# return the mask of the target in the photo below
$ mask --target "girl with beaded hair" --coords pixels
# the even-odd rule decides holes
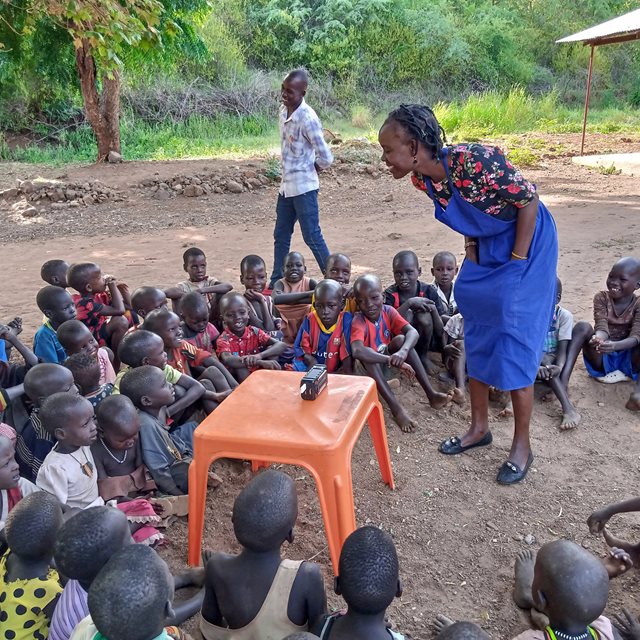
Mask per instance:
[[[477,144],[446,145],[445,133],[430,107],[410,104],[401,106],[390,113],[379,132],[379,141],[383,150],[382,158],[396,180],[410,175],[414,186],[428,195],[435,204],[435,218],[465,237],[465,259],[455,283],[455,297],[465,321],[465,346],[471,398],[471,424],[465,435],[452,437],[440,444],[440,453],[454,455],[493,442],[488,422],[489,390],[491,386],[511,393],[515,422],[514,436],[508,460],[501,467],[497,477],[499,483],[512,484],[524,478],[533,460],[529,436],[529,429],[533,403],[533,387],[554,309],[558,250],[555,223],[550,213],[539,200],[536,189],[506,158],[501,148]]]

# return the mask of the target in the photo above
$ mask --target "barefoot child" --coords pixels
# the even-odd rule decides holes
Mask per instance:
[[[602,615],[607,603],[609,588],[609,578],[605,568],[600,560],[573,542],[566,540],[556,540],[542,546],[536,557],[528,550],[519,555],[515,565],[514,601],[520,608],[533,610],[542,630],[528,630],[518,635],[514,640],[537,640],[575,638],[613,640],[615,636],[610,620]]]
[[[79,293],[74,299],[77,313],[77,319],[86,325],[100,346],[109,346],[116,355],[114,363],[115,370],[119,369],[119,362],[117,358],[117,350],[121,340],[129,327],[129,321],[124,316],[126,312],[125,303],[117,281],[113,276],[104,277],[98,264],[92,263],[77,263],[70,266],[68,273],[68,281],[70,286]]]
[[[444,348],[443,346],[444,363],[449,373],[453,376],[455,385],[452,400],[461,406],[465,404],[466,400],[466,362],[464,346],[464,321],[461,314],[457,313],[449,318],[444,328],[443,335]]]
[[[343,310],[350,313],[354,313],[358,311],[352,288],[349,286],[351,274],[351,260],[347,255],[339,253],[335,253],[328,256],[324,275],[325,279],[335,280],[341,284],[343,291],[344,306]]]
[[[71,372],[63,366],[50,363],[43,363],[35,366],[26,373],[24,384],[25,393],[31,402],[32,406],[28,419],[18,434],[16,444],[16,456],[20,469],[20,475],[35,483],[42,462],[54,446],[55,439],[43,426],[40,417],[40,408],[47,398],[54,394],[62,392],[77,396],[78,392]]]
[[[310,311],[312,293],[316,286],[316,281],[305,275],[307,270],[304,258],[299,252],[291,252],[285,257],[284,266],[284,277],[275,282],[271,296],[283,322],[283,340],[288,346],[293,346],[302,322]]]
[[[442,343],[443,321],[441,316],[445,311],[434,286],[418,281],[422,271],[416,254],[412,251],[401,251],[394,256],[392,265],[395,283],[384,291],[384,302],[393,308],[418,331],[420,338],[415,348],[427,372],[434,368],[428,357],[428,351],[442,351]]]
[[[114,385],[111,383],[100,384],[100,379],[101,371],[99,363],[95,358],[85,353],[77,353],[67,358],[63,365],[66,368],[73,374],[74,382],[80,393],[84,397],[91,403],[95,410],[105,398],[109,397],[113,392]]]
[[[395,309],[383,303],[383,296],[380,280],[375,275],[365,275],[359,277],[354,284],[354,292],[360,312],[354,315],[351,330],[351,346],[353,358],[360,361],[368,374],[376,381],[378,391],[388,404],[395,419],[402,431],[413,432],[417,425],[397,399],[386,380],[381,365],[387,365],[401,370],[410,376],[415,376],[422,387],[432,407],[437,409],[446,405],[450,399],[448,395],[435,391],[431,385],[425,370],[414,348],[418,340],[418,333]]]
[[[348,608],[346,613],[338,612],[323,617],[315,627],[315,632],[322,640],[349,640],[355,638],[367,638],[367,640],[404,640],[404,636],[388,628],[385,619],[385,612],[394,599],[402,596],[402,588],[399,576],[399,564],[395,547],[389,535],[374,526],[365,526],[353,532],[345,541],[341,551],[339,563],[339,574],[335,579],[335,592],[343,597]]]
[[[206,301],[200,293],[192,292],[184,296],[180,301],[179,309],[182,322],[182,326],[183,336],[186,341],[195,347],[211,353],[215,353],[215,344],[220,332],[209,320],[209,314]]]
[[[457,306],[454,295],[454,283],[458,270],[456,258],[450,251],[443,251],[436,254],[433,258],[431,272],[434,277],[433,284],[440,300],[444,306],[444,311],[447,316],[451,316],[457,313]]]
[[[257,369],[281,369],[277,359],[287,349],[286,344],[272,337],[264,331],[254,326],[249,326],[250,316],[250,306],[245,297],[240,294],[232,292],[224,295],[220,302],[220,311],[225,327],[216,344],[217,354],[221,361],[232,373],[240,383],[253,371]]]
[[[328,373],[333,373],[340,370],[345,373],[351,373],[350,334],[352,314],[341,311],[343,304],[343,295],[342,288],[339,283],[333,280],[323,280],[315,287],[313,308],[304,320],[297,336],[294,347],[295,358],[293,364],[294,371],[306,371],[316,364],[326,364]]]
[[[36,299],[37,306],[44,315],[46,319],[42,326],[35,333],[33,345],[33,351],[41,362],[60,364],[66,359],[67,355],[56,335],[56,331],[61,324],[76,317],[76,309],[72,297],[66,290],[59,287],[49,285],[39,290]]]
[[[9,548],[0,559],[0,632],[4,638],[26,639],[31,638],[47,638],[51,619],[62,590],[57,572],[51,564],[55,539],[62,524],[62,507],[55,497],[44,492],[35,492],[21,500],[8,516],[4,530]]]
[[[268,470],[254,477],[234,502],[232,520],[236,538],[243,548],[239,555],[215,553],[206,564],[205,595],[201,613],[200,630],[206,640],[239,637],[250,639],[271,638],[280,639],[295,631],[306,631],[326,610],[326,599],[321,572],[316,563],[286,560],[281,557],[281,547],[286,540],[291,544],[298,511],[295,484],[290,477],[280,471]]]
[[[71,636],[71,640],[123,639],[130,640],[192,640],[190,636],[173,626],[167,628],[167,624],[177,625],[182,623],[197,611],[201,599],[190,598],[174,608],[173,603],[175,584],[167,565],[152,549],[138,545],[130,545],[122,548],[109,560],[92,582],[88,594],[88,607],[90,615],[79,623]]]
[[[60,259],[54,259],[46,262],[41,266],[40,276],[47,284],[65,289],[68,287],[67,278],[67,273],[70,265],[65,261]]]
[[[607,291],[600,291],[594,297],[594,328],[588,322],[578,322],[573,330],[572,340],[567,353],[567,360],[562,372],[560,380],[567,390],[570,376],[580,351],[582,350],[586,369],[590,376],[602,382],[608,383],[631,379],[635,380],[635,384],[626,406],[630,411],[640,411],[640,327],[640,299],[634,293],[640,286],[640,260],[629,257],[621,259],[614,264],[607,278]]]
[[[99,384],[114,383],[116,376],[111,360],[113,355],[106,347],[99,347],[93,335],[86,326],[80,321],[75,319],[73,320],[67,320],[58,327],[56,334],[67,355],[70,356],[79,353],[85,353],[98,360],[100,368],[100,375]]]
[[[169,495],[182,495],[188,493],[188,471],[193,449],[193,431],[197,423],[187,423],[169,433],[166,423],[168,407],[173,404],[175,396],[174,386],[168,382],[160,369],[147,364],[127,371],[121,382],[121,393],[129,398],[137,409],[140,421],[140,439],[143,461],[160,491]]]
[[[207,260],[203,251],[196,247],[191,247],[183,253],[183,269],[190,276],[188,280],[180,282],[175,286],[165,291],[167,297],[171,299],[176,310],[179,308],[178,303],[183,296],[192,292],[197,292],[204,296],[210,312],[210,318],[213,323],[218,319],[218,298],[233,289],[231,284],[221,282],[214,278],[207,275]]]
[[[231,392],[231,386],[227,380],[227,375],[237,387],[236,382],[220,361],[209,352],[198,348],[183,340],[179,317],[174,313],[166,309],[162,309],[149,313],[143,325],[143,329],[151,331],[160,337],[163,341],[167,358],[167,364],[184,375],[195,378],[195,373],[193,369],[199,368],[202,372],[197,379],[205,386],[206,392],[202,397],[203,407],[208,414],[215,409]]]
[[[105,400],[96,411],[98,434],[97,440],[90,446],[96,466],[99,494],[105,501],[129,497],[147,496],[156,489],[156,485],[144,464],[139,436],[140,426],[140,418],[138,412],[130,399],[126,396],[119,394]]]
[[[249,304],[249,325],[259,328],[278,340],[282,340],[282,333],[281,329],[282,321],[275,307],[269,291],[266,290],[267,279],[266,264],[260,256],[254,255],[248,255],[242,259],[240,267],[240,281],[245,287],[244,295]]]

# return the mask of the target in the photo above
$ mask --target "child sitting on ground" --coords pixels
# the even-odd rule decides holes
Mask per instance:
[[[302,322],[310,311],[312,292],[316,286],[316,281],[305,275],[307,270],[304,258],[299,252],[291,252],[285,257],[284,266],[284,277],[275,282],[271,296],[282,320],[283,340],[288,346],[293,346]]]
[[[134,368],[149,364],[160,369],[168,383],[175,387],[175,394],[176,400],[167,408],[168,416],[177,420],[186,412],[192,413],[195,405],[205,393],[205,389],[200,383],[189,376],[182,374],[168,364],[163,340],[156,334],[142,329],[138,329],[125,337],[119,349],[119,356],[122,362],[129,367]],[[119,373],[114,384],[114,393],[120,393],[119,385],[127,370]]]
[[[98,361],[100,369],[100,373],[99,384],[114,383],[116,376],[111,360],[113,355],[106,347],[99,347],[93,335],[86,326],[80,320],[67,320],[58,327],[56,334],[67,355],[70,356],[79,353],[86,353]]]
[[[260,256],[254,255],[248,255],[242,259],[240,267],[240,281],[245,287],[244,296],[249,303],[249,325],[259,328],[278,340],[282,340],[282,321],[275,307],[269,291],[266,290],[267,280],[266,264]]]
[[[207,275],[207,260],[203,251],[196,247],[191,247],[183,253],[183,269],[190,276],[188,280],[180,282],[174,287],[170,288],[165,291],[167,297],[171,299],[174,305],[174,309],[179,309],[178,302],[184,295],[193,292],[197,292],[205,297],[210,313],[210,320],[215,323],[218,317],[217,304],[219,297],[232,290],[232,284],[221,282],[214,278]]]
[[[43,281],[50,285],[65,289],[68,287],[67,278],[67,273],[70,265],[65,261],[60,259],[53,259],[44,263],[41,268],[40,275]]]
[[[343,295],[342,288],[339,283],[333,280],[323,280],[315,287],[313,309],[304,320],[295,341],[293,369],[299,371],[306,371],[316,364],[325,364],[329,373],[333,373],[341,369],[343,373],[351,373],[350,336],[352,317],[350,313],[341,311],[343,304]]]
[[[20,475],[34,483],[42,463],[55,444],[55,438],[43,427],[40,417],[40,409],[45,400],[53,394],[62,392],[77,396],[78,392],[71,372],[63,366],[50,363],[43,363],[35,366],[27,372],[24,382],[25,393],[31,402],[32,406],[28,419],[22,427],[17,429],[16,456],[20,469]]]
[[[298,511],[295,483],[290,477],[280,471],[268,470],[254,477],[234,502],[232,519],[235,535],[243,550],[237,555],[215,553],[206,564],[205,595],[201,613],[200,630],[206,640],[234,637],[234,629],[248,640],[279,639],[295,631],[306,631],[326,610],[326,600],[321,571],[315,563],[282,559],[281,546],[286,540],[291,544]]]
[[[131,298],[133,310],[141,322],[145,319],[147,314],[154,310],[167,308],[167,296],[163,290],[152,286],[144,286],[135,290]],[[129,331],[135,330],[135,327],[131,327]]]
[[[401,251],[394,256],[392,265],[395,283],[387,288],[384,292],[384,302],[393,308],[418,331],[419,337],[416,349],[424,367],[429,371],[434,367],[428,357],[428,350],[442,352],[442,343],[443,321],[441,316],[446,312],[434,287],[418,280],[422,272],[416,253],[412,251]]]
[[[68,369],[72,373],[76,387],[81,395],[91,402],[95,410],[103,400],[111,395],[115,386],[111,383],[100,384],[101,369],[98,361],[92,356],[85,353],[76,353],[65,360],[63,366]]]
[[[156,485],[144,464],[139,436],[140,426],[140,418],[138,412],[130,399],[126,396],[119,394],[106,399],[96,411],[98,434],[97,440],[90,447],[96,466],[100,496],[106,501],[126,497],[136,497],[149,494],[156,489]]]
[[[543,630],[526,630],[513,640],[544,640],[550,638],[598,638],[602,640],[613,640],[615,636],[610,620],[602,615],[607,603],[609,588],[609,578],[603,562],[570,540],[556,540],[542,546],[536,557],[529,549],[519,554],[515,564],[515,583],[513,595],[515,603],[521,608],[531,610],[532,617]]]
[[[195,347],[211,353],[215,353],[215,343],[219,335],[219,331],[209,320],[209,313],[206,301],[200,293],[192,292],[184,296],[180,301],[179,308],[182,321],[182,325],[183,336],[186,341]]]
[[[7,435],[7,431],[12,429],[7,425],[2,424],[3,430],[0,434],[0,531],[3,530],[9,513],[23,498],[39,490],[33,483],[19,475],[19,467],[15,457],[15,432],[13,432],[13,438]]]
[[[123,639],[130,640],[193,640],[190,636],[174,626],[164,626],[168,624],[176,625],[183,622],[197,610],[192,599],[182,603],[174,609],[173,605],[174,591],[174,581],[165,562],[151,549],[138,545],[131,545],[123,548],[114,555],[93,580],[88,593],[88,605],[90,616],[82,620],[72,634],[71,640]]]
[[[450,375],[453,376],[455,387],[454,385],[452,400],[461,406],[465,404],[466,400],[466,359],[464,345],[464,321],[461,314],[457,313],[451,316],[444,327],[443,336],[444,345],[443,349],[444,363]]]
[[[250,318],[250,306],[245,297],[240,294],[232,292],[224,295],[220,302],[220,311],[225,327],[216,344],[216,351],[223,365],[227,367],[238,381],[242,382],[253,371],[257,369],[281,369],[277,359],[287,348],[286,344],[274,338],[264,331],[254,326],[249,326]]]
[[[215,409],[231,392],[231,386],[227,380],[227,376],[232,380],[233,386],[237,386],[236,382],[220,361],[209,352],[198,348],[183,340],[179,317],[174,312],[163,309],[149,313],[143,325],[143,329],[153,332],[163,340],[168,364],[182,374],[191,377],[196,377],[192,368],[200,368],[202,372],[197,379],[205,386],[206,392],[202,397],[203,407],[208,414]]]
[[[350,313],[354,313],[358,310],[353,291],[349,284],[351,275],[351,260],[347,255],[340,253],[333,253],[328,256],[324,274],[324,278],[334,280],[341,284],[343,291],[343,297],[344,305],[343,310]]]
[[[44,492],[35,492],[21,500],[8,516],[4,531],[9,548],[0,559],[0,633],[3,638],[47,638],[51,619],[62,590],[57,571],[52,567],[53,546],[62,522],[62,507],[55,497]]]
[[[384,376],[382,365],[387,365],[400,370],[411,377],[415,376],[425,393],[431,406],[436,409],[444,407],[451,399],[449,395],[438,392],[433,389],[423,365],[414,348],[419,338],[418,333],[393,307],[384,304],[380,280],[375,275],[365,275],[359,277],[354,284],[354,292],[360,311],[354,316],[351,328],[351,343],[352,357],[362,363],[368,375],[376,381],[378,391],[387,403],[397,423],[404,432],[413,432],[417,425],[397,399]]]
[[[619,260],[614,264],[607,278],[607,291],[600,291],[594,297],[594,328],[588,322],[578,322],[574,327],[571,342],[567,352],[566,363],[560,376],[560,382],[568,391],[569,378],[581,349],[583,353],[585,367],[590,376],[601,382],[610,383],[634,379],[635,385],[625,407],[632,411],[640,411],[640,314],[640,299],[634,293],[640,286],[640,260],[630,257],[626,257]]]
[[[443,251],[436,254],[433,258],[431,272],[434,277],[433,285],[441,302],[444,306],[444,311],[447,316],[453,316],[458,310],[454,295],[454,283],[458,270],[456,257],[450,251]]]
[[[49,640],[69,640],[76,626],[89,614],[88,595],[91,585],[103,568],[119,551],[131,545],[132,540],[126,518],[120,511],[105,506],[96,507],[82,511],[66,522],[60,530],[54,549],[54,557],[59,571],[64,577],[69,578],[54,613],[49,633]],[[202,586],[205,570],[198,568],[186,572],[174,578],[176,590],[189,585]],[[202,591],[201,593],[189,599],[189,610],[182,613],[194,614],[202,603]],[[187,601],[180,606],[187,605]]]
[[[29,349],[25,346],[16,334],[8,325],[0,324],[0,341],[3,340],[9,345],[17,350],[24,359],[24,365],[0,361],[0,388],[2,389],[14,387],[22,384],[27,371],[38,363],[38,357]]]
[[[49,285],[39,290],[36,299],[37,306],[44,315],[46,319],[42,326],[35,333],[33,345],[33,351],[41,362],[60,364],[66,359],[67,355],[55,332],[61,324],[76,317],[76,309],[72,297],[65,289]]]
[[[161,370],[154,366],[144,365],[127,371],[121,382],[121,393],[129,398],[138,410],[140,421],[140,439],[143,461],[160,491],[170,495],[188,494],[188,472],[193,450],[193,431],[197,423],[187,423],[169,433],[166,423],[168,406],[173,405],[175,394],[174,387],[166,379]]]
[[[315,632],[322,640],[347,640],[355,638],[404,640],[404,636],[389,629],[385,621],[385,614],[393,599],[402,595],[402,588],[399,576],[399,564],[395,547],[389,535],[375,526],[365,526],[351,533],[345,541],[340,554],[338,575],[335,579],[334,591],[343,597],[348,607],[346,613],[338,612],[325,616],[315,627]]]
[[[97,263],[77,263],[70,266],[68,273],[68,281],[70,286],[80,294],[74,297],[78,319],[87,326],[100,346],[109,346],[116,355],[121,340],[129,327],[129,321],[124,317],[126,310],[124,301],[116,279],[112,276],[105,277]],[[113,367],[117,370],[120,366],[116,356]]]

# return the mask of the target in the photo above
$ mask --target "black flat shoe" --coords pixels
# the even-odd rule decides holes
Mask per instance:
[[[497,483],[505,485],[509,485],[517,483],[524,479],[534,459],[533,453],[530,453],[524,469],[520,469],[517,465],[509,461],[504,462],[497,475]]]
[[[455,455],[460,454],[468,450],[478,447],[486,446],[492,443],[492,434],[489,430],[478,442],[462,447],[460,437],[454,436],[442,442],[439,447],[440,452],[446,455]]]

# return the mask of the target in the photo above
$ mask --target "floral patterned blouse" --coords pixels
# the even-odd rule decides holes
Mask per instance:
[[[472,204],[480,210],[499,219],[512,220],[517,217],[517,209],[525,206],[534,198],[536,190],[508,160],[501,148],[477,144],[460,144],[449,148],[447,158],[449,165],[449,173],[452,182],[464,200]],[[412,179],[414,186],[430,195],[425,180],[430,180],[434,196],[442,207],[446,208],[452,196],[448,181],[436,182],[425,176],[414,172]]]

